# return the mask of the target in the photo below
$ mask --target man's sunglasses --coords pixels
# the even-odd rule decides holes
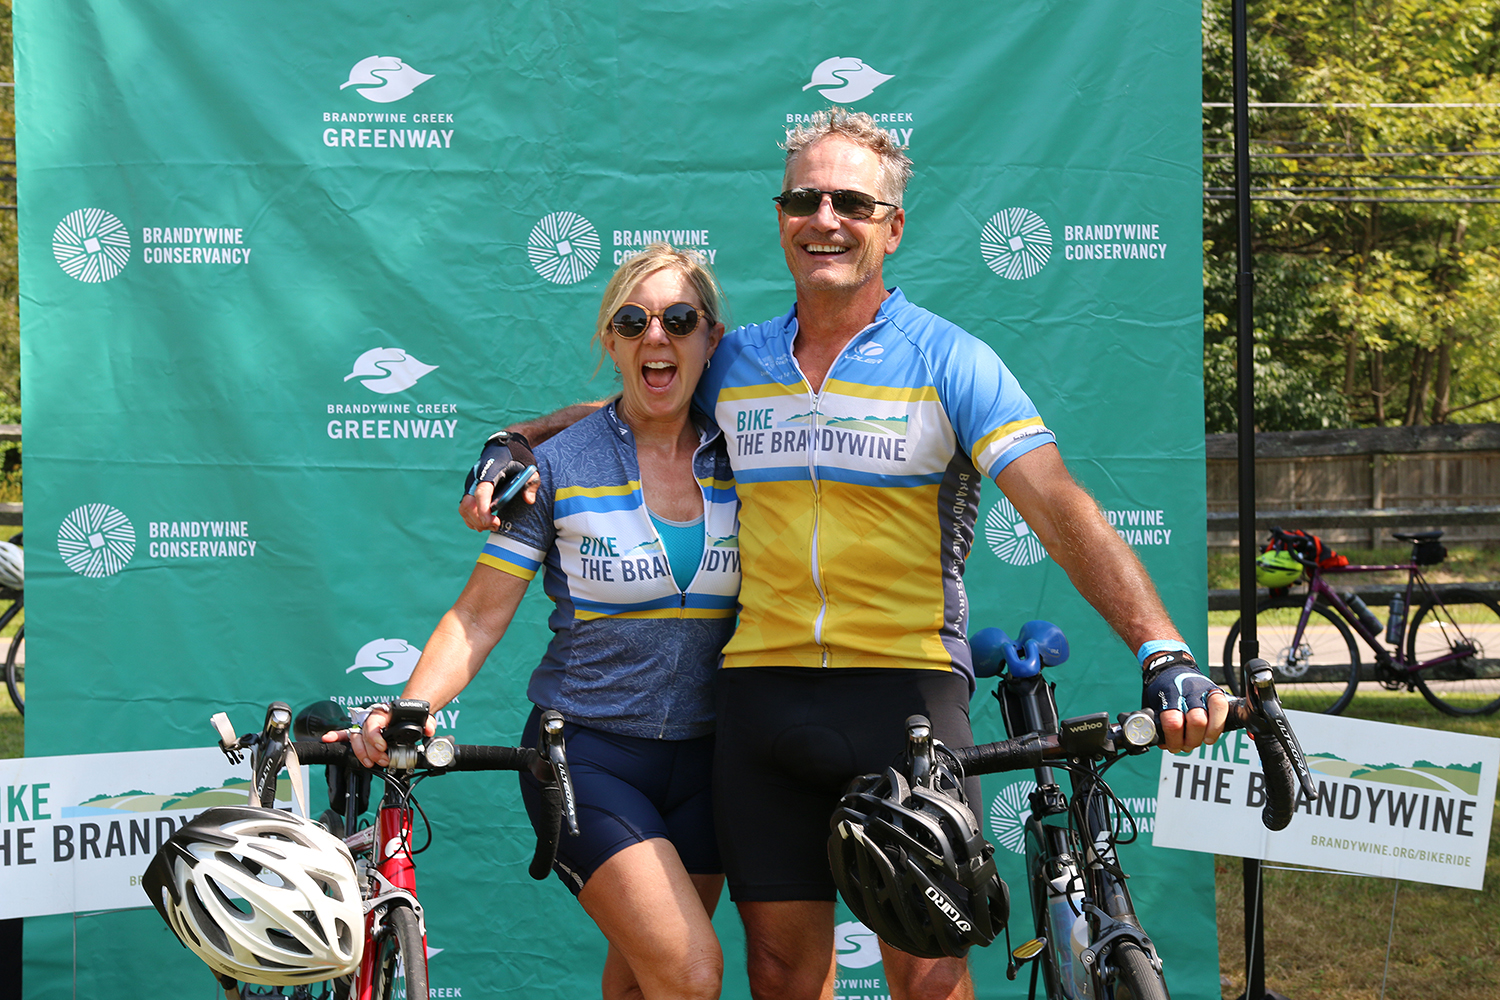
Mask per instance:
[[[863,220],[871,218],[877,206],[883,205],[894,209],[900,207],[888,202],[880,201],[869,195],[859,191],[845,189],[829,191],[812,188],[794,188],[772,198],[787,215],[795,217],[811,216],[819,211],[824,195],[829,196],[834,213],[845,219]]]
[[[642,337],[646,332],[653,317],[659,319],[664,330],[674,337],[687,337],[697,329],[701,315],[697,308],[685,302],[674,303],[659,312],[652,312],[635,303],[627,302],[619,308],[610,321],[611,329],[620,337],[631,339]]]

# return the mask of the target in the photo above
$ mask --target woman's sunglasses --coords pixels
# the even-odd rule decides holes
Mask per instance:
[[[819,211],[824,195],[829,196],[833,210],[838,216],[846,219],[863,220],[871,218],[877,205],[882,205],[893,208],[900,207],[888,202],[880,201],[865,193],[853,190],[840,190],[826,191],[814,188],[794,188],[772,198],[787,215],[795,217],[811,216]]]
[[[635,303],[627,302],[619,308],[610,321],[611,327],[615,334],[626,339],[635,339],[644,335],[652,318],[658,318],[664,330],[670,335],[681,338],[691,335],[698,328],[700,313],[697,308],[685,302],[674,303],[659,312],[653,312]]]

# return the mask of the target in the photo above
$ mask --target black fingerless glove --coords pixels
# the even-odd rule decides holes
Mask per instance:
[[[1185,713],[1193,708],[1207,708],[1207,697],[1219,688],[1201,672],[1190,654],[1183,650],[1167,650],[1148,656],[1144,667],[1142,706],[1158,712],[1176,710]]]
[[[498,498],[513,479],[535,465],[535,459],[526,436],[517,432],[501,431],[489,437],[478,460],[469,471],[464,486],[464,495],[473,495],[478,482],[489,482],[495,486],[494,496]],[[515,496],[500,510],[491,511],[508,524],[527,507],[524,491]]]

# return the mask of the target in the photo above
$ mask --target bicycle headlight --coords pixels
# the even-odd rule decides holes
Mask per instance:
[[[1153,716],[1143,711],[1139,711],[1128,714],[1122,722],[1122,733],[1126,742],[1132,746],[1139,747],[1146,747],[1153,744],[1157,735],[1157,729]]]
[[[425,753],[428,766],[435,768],[447,768],[452,764],[456,756],[454,741],[448,735],[430,739],[426,742]]]

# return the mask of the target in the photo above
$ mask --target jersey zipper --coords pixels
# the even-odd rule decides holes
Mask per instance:
[[[821,487],[816,456],[821,428],[821,392],[813,390],[810,382],[802,372],[794,353],[791,353],[792,362],[807,387],[811,421],[811,434],[808,450],[808,467],[810,483],[813,495],[813,521],[810,542],[810,567],[812,581],[819,598],[819,609],[813,623],[813,639],[820,648],[820,664],[822,668],[828,668],[830,655],[823,634],[828,608],[828,599],[821,575],[820,552],[819,545],[821,521]],[[823,381],[825,385],[828,377],[826,373]]]

